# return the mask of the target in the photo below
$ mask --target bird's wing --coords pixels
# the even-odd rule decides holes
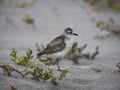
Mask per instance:
[[[48,44],[45,50],[46,54],[49,54],[57,52],[64,50],[64,49],[66,46],[65,41],[64,43],[65,36],[59,36],[57,37]]]

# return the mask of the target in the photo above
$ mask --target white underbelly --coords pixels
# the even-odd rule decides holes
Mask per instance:
[[[59,57],[64,57],[68,52],[71,48],[73,44],[73,40],[71,39],[72,40],[68,40],[66,41],[66,45],[65,49],[59,52],[57,52],[53,54],[49,55],[49,57],[54,57],[52,58]]]

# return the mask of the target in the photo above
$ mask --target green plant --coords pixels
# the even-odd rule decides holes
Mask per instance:
[[[84,49],[86,49],[87,45],[88,44],[83,45],[82,47],[78,47],[78,45],[75,41],[75,44],[74,42],[72,46],[66,55],[65,54],[65,58],[67,58],[71,60],[75,63],[78,64],[79,62],[78,61],[80,58],[93,59],[99,54],[99,48],[97,45],[96,50],[92,55],[90,52],[83,53]]]
[[[47,58],[47,60],[41,61],[42,63],[48,66],[51,66],[52,64],[52,59],[51,58]]]
[[[120,10],[120,4],[116,3],[118,1],[116,0],[106,0],[107,4],[114,9],[119,10]]]
[[[62,71],[59,75],[58,77],[60,81],[61,80],[62,80],[64,76],[65,78],[66,74],[70,71],[67,69],[63,70]]]
[[[10,54],[12,62],[13,60],[17,65],[21,65],[24,66],[29,64],[33,57],[32,52],[32,50],[30,49],[27,50],[26,55],[20,56],[20,58],[17,54],[17,52],[14,48]]]
[[[9,88],[9,90],[16,90],[18,88],[14,85],[10,85]]]
[[[15,5],[20,8],[25,8],[33,6],[37,1],[38,0],[32,0],[28,2],[23,2],[19,4]]]
[[[35,20],[28,14],[27,13],[23,19],[24,22],[29,25],[33,25],[34,27]]]
[[[17,64],[20,65],[26,66],[24,65],[29,64],[33,57],[32,52],[31,48],[30,50],[29,48],[26,53],[26,56],[22,56],[18,58]]]
[[[31,70],[26,72],[25,75],[31,74],[33,78],[32,79],[36,81],[39,81],[40,79],[41,76],[42,78],[43,69],[41,67],[35,66],[31,68],[33,69]]]
[[[47,69],[43,71],[42,79],[45,81],[51,78],[52,78],[53,74],[53,73],[52,69],[48,69],[50,68]]]
[[[17,51],[14,49],[13,49],[10,54],[11,58],[11,61],[12,59],[15,63],[17,59]]]
[[[37,65],[33,62],[30,61],[33,59],[32,50],[30,49],[27,50],[26,55],[20,56],[20,58],[17,54],[17,51],[14,49],[13,49],[10,54],[11,58],[12,62],[13,61],[18,65],[19,65],[23,66],[25,70],[24,69],[24,74],[19,71],[16,69],[7,64],[3,65],[0,65],[0,68],[2,68],[5,75],[11,76],[12,72],[14,71],[18,73],[23,77],[27,76],[28,74],[31,75],[32,75],[32,80],[39,81],[41,80],[44,81],[44,82],[49,80],[53,85],[57,85],[59,83],[56,81],[60,80],[64,79],[62,78],[65,77],[68,72],[68,70],[64,70],[59,74],[58,75],[58,76],[54,74],[53,70],[49,68],[45,69],[40,66]],[[9,88],[11,90],[15,90],[16,88],[12,85],[10,85]],[[26,64],[27,65],[29,66],[27,70],[26,68]]]
[[[39,66],[36,66],[32,68],[33,69],[27,72],[26,73],[25,75],[31,74],[33,78],[32,79],[36,81],[43,80],[44,82],[50,79],[51,79],[51,83],[55,85],[57,84],[56,77],[53,73],[52,69],[48,68],[49,69],[44,69]]]
[[[109,6],[113,5],[113,4],[115,0],[106,0],[108,5],[111,5]]]
[[[57,80],[56,82],[57,77],[56,76],[52,76],[51,79],[51,83],[54,85],[58,85]]]

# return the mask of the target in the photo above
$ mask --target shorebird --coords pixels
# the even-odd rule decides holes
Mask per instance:
[[[42,57],[40,56],[47,55],[48,57],[55,58],[56,58],[56,60],[58,71],[60,71],[61,70],[59,66],[59,60],[66,55],[68,51],[69,51],[73,44],[73,38],[74,36],[78,36],[78,34],[72,32],[74,31],[69,27],[68,27],[66,28],[65,28],[64,32],[59,36],[54,39],[48,44],[47,43],[47,47],[41,52],[37,54],[37,58]]]

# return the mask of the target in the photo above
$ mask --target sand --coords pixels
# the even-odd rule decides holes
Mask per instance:
[[[93,60],[81,59],[79,60],[80,64],[78,65],[74,64],[72,61],[68,60],[63,60],[60,62],[61,68],[67,68],[70,70],[66,77],[62,80],[58,81],[59,85],[57,86],[52,85],[49,81],[45,82],[39,81],[38,82],[34,81],[27,77],[23,78],[14,72],[11,77],[5,76],[2,73],[2,69],[0,69],[0,90],[8,90],[9,85],[14,85],[16,86],[18,90],[120,90],[120,73],[117,72],[118,68],[116,66],[117,63],[120,62],[120,35],[118,35],[105,31],[101,31],[100,28],[96,27],[95,23],[91,20],[91,16],[98,20],[100,19],[105,20],[112,16],[119,24],[120,22],[120,13],[115,13],[114,11],[110,10],[104,11],[100,13],[98,13],[89,6],[85,4],[82,0],[37,0],[37,3],[31,7],[21,8],[15,6],[16,3],[20,3],[24,1],[26,0],[14,0],[12,1],[14,2],[10,4],[7,0],[2,0],[4,1],[0,6],[0,65],[3,64],[8,64],[17,68],[21,70],[21,67],[18,66],[14,64],[11,60],[9,55],[11,50],[14,48],[18,50],[20,54],[25,54],[26,50],[30,47],[33,51],[33,54],[36,55],[36,50],[35,45],[36,43],[45,45],[52,40],[55,36],[59,35],[63,32],[66,27],[70,27],[74,29],[75,32],[79,34],[79,36],[74,40],[78,42],[78,43],[80,47],[84,45],[85,44],[89,45],[88,46],[85,51],[86,52],[90,51],[89,52],[93,53],[95,51],[95,47],[99,45],[99,50],[100,52],[97,57]],[[23,21],[23,19],[27,13],[28,14],[35,19],[35,23],[33,28],[31,25],[26,25]],[[57,72],[57,67],[55,66],[57,65],[49,67],[51,68]],[[99,69],[102,71],[98,73],[94,70]],[[38,60],[34,59],[35,62],[39,64],[40,63]],[[98,37],[99,36],[104,38],[95,38],[96,36]]]

